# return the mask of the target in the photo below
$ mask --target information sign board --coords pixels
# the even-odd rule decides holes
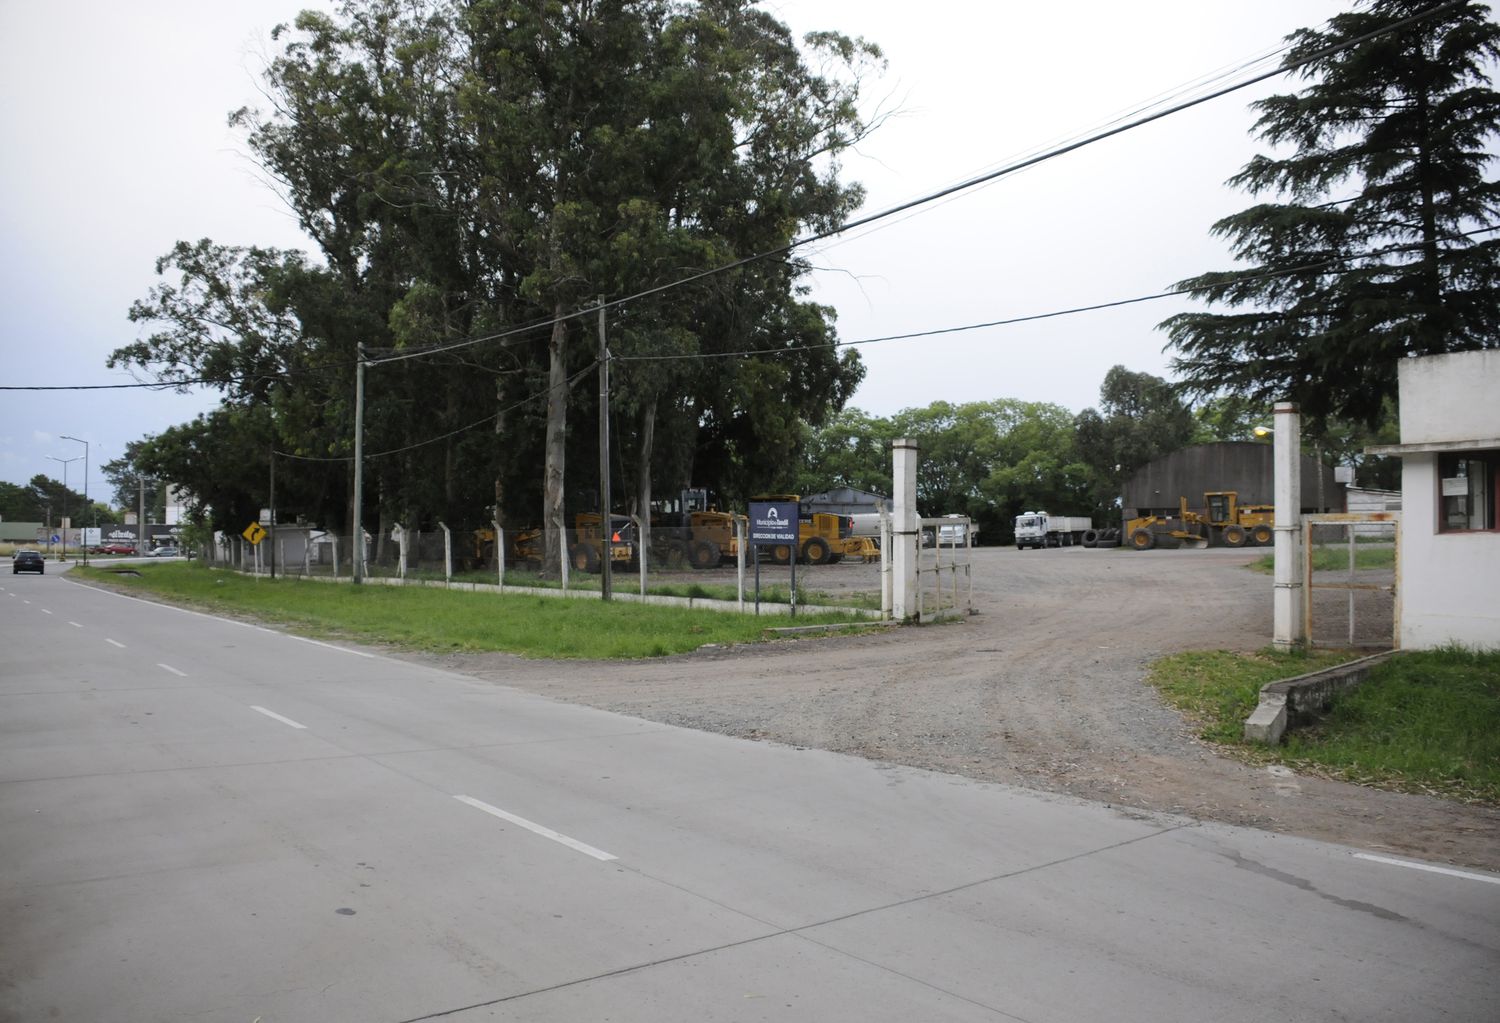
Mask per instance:
[[[749,522],[751,545],[797,545],[799,538],[798,506],[796,502],[772,501],[768,502],[750,502]]]

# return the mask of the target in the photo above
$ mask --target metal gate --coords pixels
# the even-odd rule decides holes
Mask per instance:
[[[1302,561],[1304,636],[1308,647],[1317,647],[1398,649],[1400,634],[1399,572],[1400,556],[1400,512],[1394,512],[1308,514],[1302,517]]]
[[[919,520],[917,556],[915,560],[917,574],[916,591],[917,620],[922,623],[957,617],[966,617],[972,613],[972,593],[971,560],[973,529],[970,518],[956,517],[924,518]]]

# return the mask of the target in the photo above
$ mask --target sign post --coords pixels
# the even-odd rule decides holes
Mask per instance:
[[[760,576],[758,547],[787,545],[790,551],[791,579],[790,602],[791,616],[796,617],[796,567],[800,534],[798,504],[794,501],[752,501],[750,505],[749,524],[751,545],[755,558],[756,610],[759,614]]]

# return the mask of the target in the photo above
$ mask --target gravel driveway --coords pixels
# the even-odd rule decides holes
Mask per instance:
[[[1148,664],[1166,653],[1198,649],[1256,650],[1270,644],[1272,579],[1244,567],[1264,550],[1150,551],[1066,549],[1020,552],[1007,548],[980,548],[973,553],[974,615],[963,622],[888,630],[872,636],[809,639],[632,662],[542,662],[495,654],[429,658],[451,669],[523,690],[669,724],[844,753],[1152,811],[1177,813],[1459,864],[1500,870],[1500,810],[1375,790],[1313,777],[1280,775],[1220,756],[1201,742],[1143,681]],[[875,566],[841,564],[821,569],[808,585],[824,589],[875,589]]]

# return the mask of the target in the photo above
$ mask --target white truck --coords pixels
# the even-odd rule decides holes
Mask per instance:
[[[1082,545],[1084,533],[1093,530],[1092,521],[1087,517],[1049,515],[1044,511],[1023,513],[1015,518],[1015,540],[1017,549]]]

